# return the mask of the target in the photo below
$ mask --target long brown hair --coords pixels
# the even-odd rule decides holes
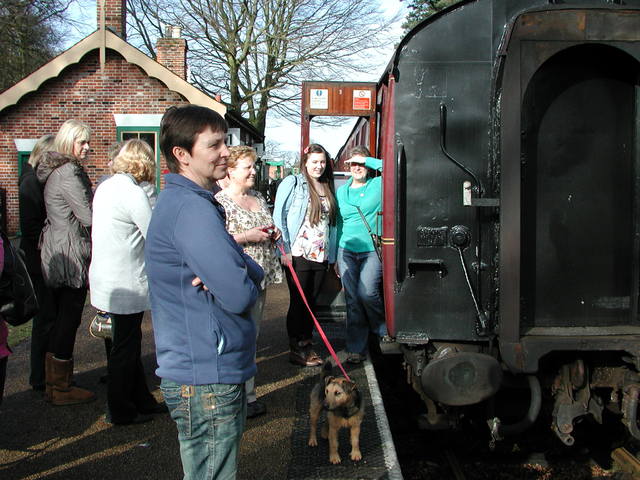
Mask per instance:
[[[325,185],[325,192],[329,205],[329,221],[330,225],[336,225],[336,213],[337,209],[333,179],[333,168],[330,156],[326,150],[320,144],[310,144],[305,149],[300,161],[300,170],[307,181],[309,190],[310,202],[309,220],[312,226],[316,225],[320,222],[321,214],[321,199],[312,182],[305,165],[310,154],[315,153],[323,153],[326,160],[326,166],[324,172],[317,181]]]

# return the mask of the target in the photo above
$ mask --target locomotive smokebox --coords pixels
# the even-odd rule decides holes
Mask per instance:
[[[445,405],[456,406],[471,405],[482,401],[494,395],[500,388],[503,376],[502,370],[498,362],[495,358],[485,354],[469,352],[458,352],[430,362],[423,371],[421,378],[422,389],[432,399]]]

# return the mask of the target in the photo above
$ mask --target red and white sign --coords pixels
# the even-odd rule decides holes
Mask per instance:
[[[353,90],[353,110],[371,110],[371,90]]]

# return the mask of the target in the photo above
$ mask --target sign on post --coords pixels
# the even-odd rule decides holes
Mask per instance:
[[[310,89],[309,104],[311,109],[323,109],[325,110],[329,108],[329,89],[319,89]]]
[[[320,81],[306,81],[302,83],[301,112],[301,156],[303,148],[309,144],[310,138],[310,126],[312,118],[319,116],[323,117],[332,116],[346,116],[359,117],[366,120],[368,127],[364,130],[358,140],[361,144],[367,144],[371,151],[375,152],[377,130],[376,119],[377,97],[378,91],[376,83],[368,82],[342,82]]]
[[[371,90],[367,90],[353,89],[353,102],[352,106],[353,110],[364,110],[366,111],[371,110]]]

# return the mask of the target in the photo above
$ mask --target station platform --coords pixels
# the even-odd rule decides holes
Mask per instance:
[[[32,391],[28,384],[30,340],[17,345],[9,360],[4,402],[0,406],[0,479],[7,480],[54,479],[58,480],[181,479],[182,473],[175,425],[168,415],[158,415],[150,423],[115,427],[105,423],[106,386],[99,378],[107,373],[103,342],[88,335],[88,326],[95,310],[87,304],[76,342],[75,361],[75,379],[78,385],[96,392],[98,400],[81,406],[54,407],[44,401],[41,393]],[[328,442],[320,437],[318,448],[307,447],[309,394],[319,375],[322,367],[302,368],[289,363],[285,320],[289,294],[285,285],[270,286],[258,343],[257,359],[259,372],[256,378],[258,398],[267,405],[267,414],[248,420],[242,442],[238,474],[239,480],[372,479],[402,479],[374,370],[370,362],[345,367],[365,398],[367,412],[363,423],[360,443],[363,458],[359,463],[349,460],[350,447],[347,431],[342,429],[340,436],[341,465],[332,465],[328,459]],[[149,385],[160,400],[159,379],[154,375],[155,359],[150,318],[145,318],[143,325],[143,360]],[[343,324],[335,319],[322,324],[340,358],[344,356]],[[324,358],[330,356],[317,336],[316,351]]]

